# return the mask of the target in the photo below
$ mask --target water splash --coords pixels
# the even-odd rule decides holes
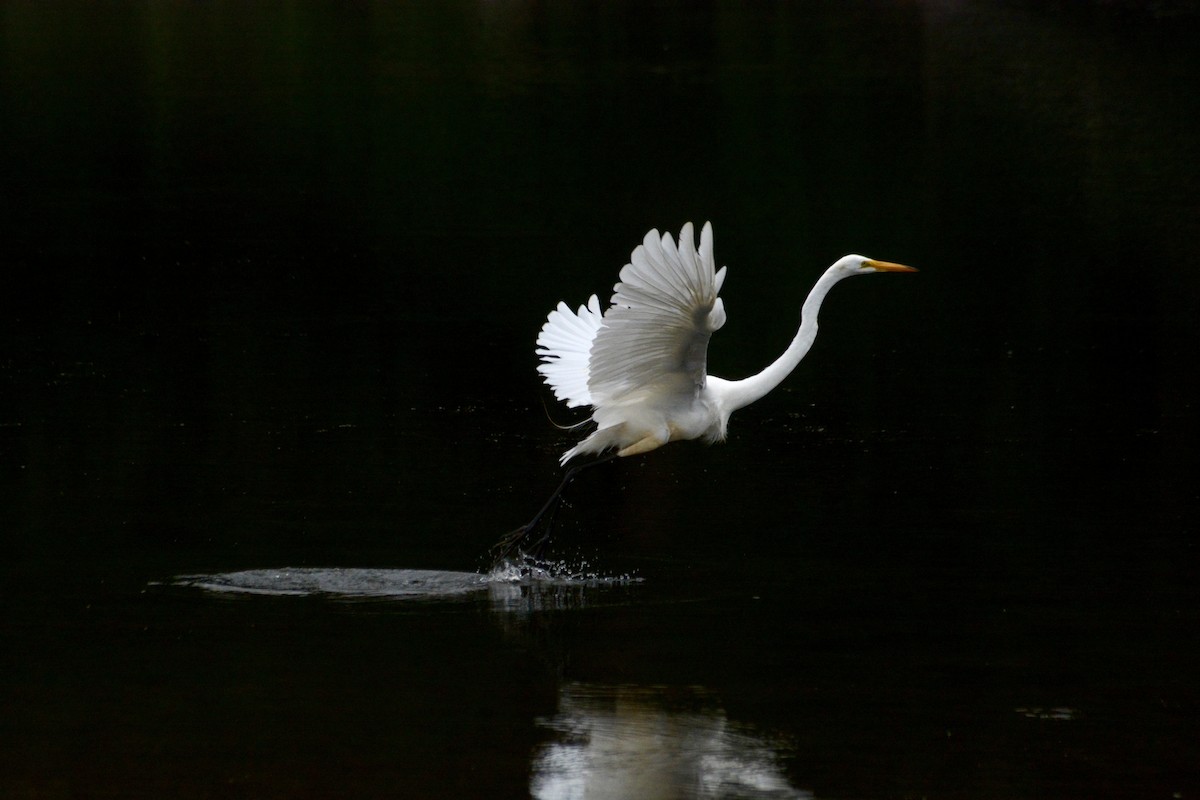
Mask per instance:
[[[577,562],[542,560],[522,553],[519,558],[506,560],[495,566],[486,574],[487,581],[492,582],[517,584],[608,585],[626,585],[634,583],[641,583],[642,579],[628,573],[610,576],[593,570],[591,565],[585,559]]]
[[[607,576],[593,570],[588,562],[546,561],[522,554],[519,558],[507,560],[492,568],[487,574],[489,598],[494,610],[524,618],[536,612],[578,609],[594,605],[597,601],[598,589],[612,589],[640,584],[643,579],[629,574]]]

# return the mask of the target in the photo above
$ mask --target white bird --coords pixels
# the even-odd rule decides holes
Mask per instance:
[[[710,338],[727,320],[719,293],[727,268],[715,269],[711,223],[703,225],[697,252],[690,221],[681,228],[678,245],[668,236],[651,229],[620,273],[608,311],[602,312],[595,294],[575,313],[563,302],[549,314],[537,340],[540,372],[557,397],[571,407],[590,406],[597,429],[561,457],[562,463],[582,454],[599,454],[616,447],[618,457],[648,452],[671,441],[703,438],[710,442],[724,440],[730,414],[766,395],[783,381],[806,355],[816,337],[819,307],[832,286],[846,277],[879,272],[916,272],[915,268],[848,254],[829,267],[813,287],[803,305],[799,330],[784,354],[758,374],[739,380],[728,380],[706,374],[706,354]]]
[[[540,372],[557,397],[571,407],[591,406],[596,430],[561,456],[563,464],[579,455],[611,453],[600,460],[649,452],[671,441],[703,438],[709,442],[724,440],[730,414],[767,394],[784,380],[807,354],[816,336],[818,311],[831,286],[850,276],[882,272],[916,272],[915,268],[856,255],[845,256],[829,267],[813,287],[803,305],[799,330],[783,354],[759,373],[740,380],[728,380],[706,374],[707,349],[710,338],[727,320],[719,293],[727,268],[715,269],[712,227],[708,222],[703,226],[697,251],[691,222],[683,225],[678,242],[651,229],[620,272],[608,310],[603,312],[595,294],[575,312],[562,302],[549,315],[537,339]],[[495,548],[497,566],[522,545],[577,472],[595,461],[569,469],[559,486],[531,522],[509,533]],[[535,551],[547,541],[548,531],[535,543]]]

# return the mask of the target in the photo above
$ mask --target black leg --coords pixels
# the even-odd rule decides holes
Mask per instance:
[[[561,482],[544,504],[529,522],[509,532],[492,549],[492,569],[496,568],[516,554],[528,554],[540,558],[541,552],[549,540],[554,513],[561,501],[561,495],[569,483],[583,470],[609,461],[618,456],[616,451],[593,461],[573,466],[567,470]],[[533,535],[544,518],[546,523],[536,540]]]

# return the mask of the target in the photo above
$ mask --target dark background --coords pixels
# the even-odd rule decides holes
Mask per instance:
[[[12,3],[0,9],[0,494],[4,719],[0,787],[14,796],[520,796],[561,681],[709,687],[732,718],[783,735],[787,777],[818,796],[1195,796],[1197,777],[1196,348],[1200,18],[1188,3],[111,3]],[[793,334],[803,296],[827,264],[849,251],[915,265],[920,274],[852,280],[830,294],[816,347],[784,387],[733,418],[725,445],[685,443],[605,468],[573,488],[557,542],[607,575],[634,570],[645,583],[614,606],[534,614],[536,633],[499,636],[477,606],[334,607],[320,601],[225,602],[146,589],[177,574],[281,566],[478,569],[496,538],[529,515],[558,478],[557,456],[576,439],[546,422],[575,420],[538,382],[532,343],[548,309],[606,293],[646,229],[674,230],[712,219],[729,320],[709,349],[711,373],[742,378],[775,358]],[[1071,720],[1028,720],[1015,708],[1067,707]],[[950,728],[976,734],[956,751]],[[333,681],[353,664],[354,688]]]

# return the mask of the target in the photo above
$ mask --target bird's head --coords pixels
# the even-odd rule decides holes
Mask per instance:
[[[917,272],[915,268],[900,264],[872,259],[859,255],[847,255],[833,265],[833,269],[846,276],[879,272]]]

